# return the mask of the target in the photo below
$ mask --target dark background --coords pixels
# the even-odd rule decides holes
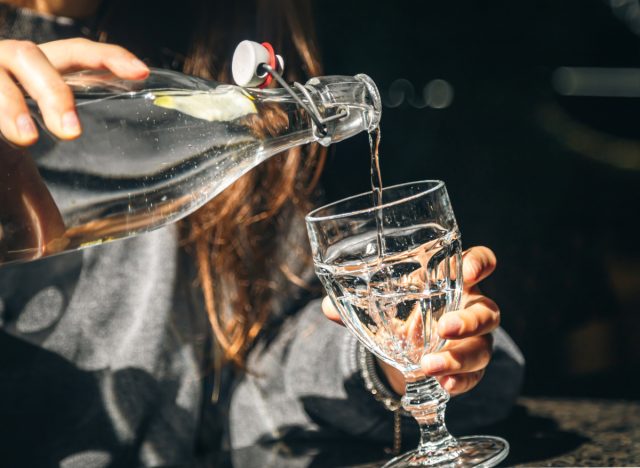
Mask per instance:
[[[420,179],[443,179],[447,184],[466,246],[487,245],[496,252],[500,266],[482,289],[501,306],[504,326],[522,349],[528,362],[524,394],[639,398],[640,381],[636,373],[640,363],[640,249],[637,242],[640,193],[640,98],[561,96],[551,77],[559,67],[640,67],[640,4],[637,0],[555,0],[528,2],[467,0],[442,2],[316,0],[317,23],[326,74],[368,73],[378,85],[383,96],[381,163],[385,185]],[[328,200],[367,190],[369,183],[369,156],[366,135],[338,144],[331,153],[324,180]],[[631,82],[640,96],[640,79]]]

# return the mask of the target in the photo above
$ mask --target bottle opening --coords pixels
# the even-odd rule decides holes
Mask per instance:
[[[354,77],[363,82],[369,93],[372,103],[373,109],[370,113],[371,117],[367,131],[370,132],[374,130],[379,126],[381,117],[382,105],[381,97],[378,88],[370,77],[365,74],[359,74]]]

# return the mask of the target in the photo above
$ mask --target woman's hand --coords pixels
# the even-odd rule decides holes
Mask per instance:
[[[148,67],[128,51],[118,46],[94,42],[86,39],[74,38],[37,45],[28,41],[0,40],[0,132],[5,138],[15,144],[25,146],[33,144],[38,139],[38,131],[31,117],[22,92],[18,84],[36,101],[42,114],[45,125],[53,134],[62,139],[74,139],[81,134],[81,126],[75,108],[72,92],[62,79],[61,74],[82,69],[107,69],[120,78],[133,80],[147,78],[149,71]]]
[[[485,247],[474,247],[463,253],[463,274],[465,287],[462,299],[462,309],[445,314],[438,324],[438,332],[441,337],[449,340],[440,352],[427,355],[422,359],[422,368],[426,375],[435,376],[445,388],[453,395],[464,393],[476,386],[481,379],[490,360],[492,351],[492,339],[490,333],[500,324],[500,313],[496,303],[481,294],[478,284],[495,270],[496,258],[492,251]],[[379,361],[390,385],[399,395],[405,392],[405,380],[398,370],[383,362]],[[322,305],[325,315],[331,320],[341,323],[340,319],[329,298],[325,298]]]
[[[61,73],[85,69],[106,69],[123,79],[145,79],[149,73],[148,68],[131,53],[118,46],[93,42],[85,39],[68,39],[37,45],[32,42],[0,39],[0,132],[9,141],[19,146],[31,146],[38,138],[38,131],[25,101],[23,90],[37,102],[46,126],[53,134],[62,139],[73,139],[81,134],[81,126],[76,112],[73,94],[62,78]],[[0,205],[6,218],[3,222],[10,220],[10,235],[6,235],[4,227],[0,222],[0,263],[7,255],[10,260],[18,258],[34,258],[62,250],[68,241],[65,236],[66,227],[54,201],[41,177],[33,160],[28,157],[25,150],[11,145],[0,138]]]

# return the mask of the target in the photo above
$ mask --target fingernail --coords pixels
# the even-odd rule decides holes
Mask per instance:
[[[148,66],[143,62],[140,60],[136,58],[135,58],[131,60],[131,65],[135,68],[143,70],[148,70]]]
[[[442,356],[436,355],[427,355],[423,358],[422,365],[425,371],[430,374],[434,374],[440,372],[444,370],[446,366],[446,361]]]
[[[33,121],[29,114],[20,114],[16,119],[16,125],[20,136],[25,139],[31,139],[37,136],[37,130]]]
[[[454,315],[452,316],[443,318],[444,324],[442,330],[445,336],[454,336],[458,335],[461,331],[463,327],[463,323],[461,319]]]
[[[81,132],[80,123],[78,119],[77,115],[75,111],[68,111],[62,115],[62,125],[63,129],[67,134],[72,135],[76,135]]]

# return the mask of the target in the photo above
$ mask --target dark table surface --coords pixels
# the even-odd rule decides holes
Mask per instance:
[[[640,466],[640,402],[621,401],[532,398],[521,398],[508,419],[498,424],[478,432],[502,436],[511,443],[510,455],[500,466]],[[286,442],[253,447],[233,452],[227,466],[247,468],[256,467],[354,467],[365,468],[381,466],[391,455],[386,454],[382,447],[352,440],[334,441],[334,442],[306,444]]]

